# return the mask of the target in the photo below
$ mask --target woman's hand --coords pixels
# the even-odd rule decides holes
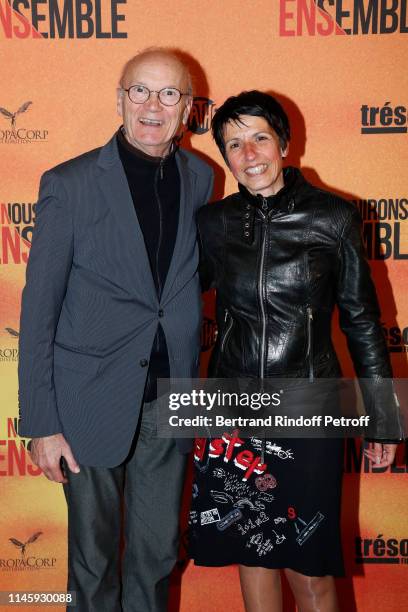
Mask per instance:
[[[364,453],[374,467],[378,468],[382,468],[390,466],[394,460],[396,452],[397,447],[397,443],[384,443],[376,442],[370,444],[369,448],[364,450]]]

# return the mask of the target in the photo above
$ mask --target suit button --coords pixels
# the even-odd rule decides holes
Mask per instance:
[[[164,313],[162,309],[161,308],[158,312],[158,315],[161,319],[164,315]]]
[[[140,362],[139,361],[141,367],[146,367],[148,364],[148,360],[146,359],[141,359]]]

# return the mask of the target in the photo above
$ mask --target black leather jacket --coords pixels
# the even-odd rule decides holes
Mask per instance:
[[[241,377],[304,377],[312,381],[316,377],[336,377],[342,375],[331,337],[331,323],[334,306],[338,305],[341,328],[346,335],[357,376],[377,380],[392,377],[390,361],[380,321],[380,311],[361,237],[361,220],[354,206],[333,194],[314,187],[304,179],[300,171],[294,168],[286,168],[284,172],[285,187],[276,195],[267,198],[252,195],[240,184],[239,192],[211,205],[203,207],[197,215],[202,255],[201,274],[205,287],[216,287],[218,336],[210,364],[210,375],[218,378]],[[393,393],[371,394],[369,412],[375,411],[377,424],[373,438],[402,438]],[[391,419],[395,426],[390,436],[390,414],[383,420],[384,412],[390,410],[395,414]]]

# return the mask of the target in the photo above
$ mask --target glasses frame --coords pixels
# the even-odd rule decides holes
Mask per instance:
[[[130,101],[135,104],[144,104],[149,100],[152,93],[156,93],[159,101],[163,106],[170,107],[175,106],[180,103],[183,96],[191,96],[192,94],[188,92],[181,92],[178,88],[172,87],[164,87],[160,90],[151,90],[145,86],[136,84],[129,87],[130,88],[125,88],[121,87],[120,90],[127,92]],[[176,103],[172,104],[167,104],[161,100],[160,96],[161,92],[168,89],[171,89],[176,91],[180,94],[180,98]],[[130,90],[134,87],[138,86],[142,87],[148,91],[148,97],[142,102],[136,102],[130,98]]]

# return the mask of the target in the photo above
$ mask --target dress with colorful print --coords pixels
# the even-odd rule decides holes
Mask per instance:
[[[239,432],[227,432],[219,439],[200,438],[195,440],[193,495],[190,516],[190,553],[196,564],[206,566],[222,566],[236,563],[251,566],[261,566],[267,568],[289,568],[309,576],[344,575],[340,535],[340,513],[343,442],[337,439],[279,439],[239,438]]]

